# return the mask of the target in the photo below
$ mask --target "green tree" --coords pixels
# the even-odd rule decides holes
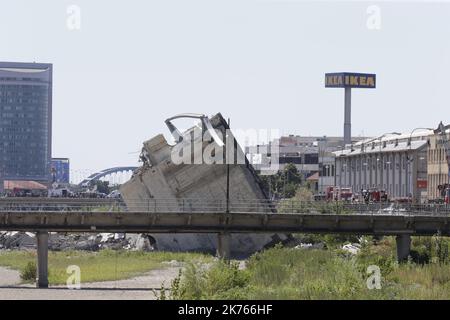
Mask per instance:
[[[310,189],[310,188],[309,184],[307,187],[303,186],[297,189],[294,198],[297,200],[302,201],[309,202],[314,200],[314,196]]]
[[[297,189],[301,186],[303,182],[303,178],[295,165],[291,163],[288,163],[283,170],[279,170],[276,174],[269,176],[261,176],[261,179],[265,187],[265,189],[277,198],[292,198],[296,193]]]

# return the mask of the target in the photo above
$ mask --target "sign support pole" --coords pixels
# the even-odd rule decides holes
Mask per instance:
[[[344,144],[346,145],[351,144],[351,87],[345,87],[345,98],[344,125]]]
[[[344,114],[344,145],[346,146],[351,144],[351,138],[352,140],[351,131],[351,88],[376,88],[376,74],[360,73],[341,72],[339,73],[325,73],[325,87],[330,88],[345,88],[345,97],[344,103],[345,107]]]

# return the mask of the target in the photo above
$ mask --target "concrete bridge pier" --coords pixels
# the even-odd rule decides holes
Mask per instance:
[[[217,251],[217,256],[221,259],[227,260],[230,258],[231,234],[227,232],[222,232],[218,234]]]
[[[411,241],[411,236],[408,234],[402,234],[396,236],[397,256],[398,263],[399,262],[406,262],[410,253]]]
[[[36,284],[37,288],[48,288],[48,240],[49,236],[47,231],[38,231],[36,235],[37,243],[37,275]]]

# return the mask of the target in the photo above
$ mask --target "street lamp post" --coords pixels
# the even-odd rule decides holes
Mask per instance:
[[[323,182],[323,167],[324,153],[326,152],[327,148],[327,140],[326,136],[323,137],[319,139],[318,140],[318,145],[317,143],[318,151],[318,161],[317,159],[318,165],[319,180],[318,183],[318,193],[322,198],[322,195],[325,195]]]
[[[346,184],[347,185],[348,185],[347,180],[347,163],[344,163],[342,164],[344,177]],[[342,185],[339,186],[338,200],[341,200],[342,189]]]
[[[364,171],[364,186],[365,188],[363,189],[367,189],[367,172],[368,168],[367,170],[368,163],[366,162],[365,162],[361,165],[365,168]]]
[[[319,188],[318,192],[320,197],[322,197],[322,190],[323,180],[322,175],[323,173],[321,161],[321,151],[320,140],[318,143],[318,157],[319,181],[318,188]]]
[[[334,194],[337,190],[336,189],[338,185],[339,192],[339,195],[342,187],[342,181],[343,169],[346,165],[342,162],[344,162],[345,155],[343,153],[345,146],[343,146],[341,152],[342,152],[339,156],[339,171],[337,165],[337,160],[335,157],[335,167],[334,171],[335,179],[333,190],[335,190],[333,192]],[[338,172],[339,172],[339,182],[337,185],[337,181],[336,180]]]
[[[380,171],[380,179],[379,184],[382,189],[383,181],[383,173],[382,168],[383,170],[383,165],[381,161],[382,155],[381,157],[382,147],[382,140],[383,136],[382,136],[380,137],[379,138],[379,154],[377,158],[376,157],[376,162],[377,174],[375,175],[376,179],[376,182],[378,182],[377,175],[378,177],[378,168]],[[381,163],[381,167],[380,165]]]

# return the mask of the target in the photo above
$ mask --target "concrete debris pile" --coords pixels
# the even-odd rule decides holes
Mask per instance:
[[[141,167],[137,169],[131,179],[121,187],[120,191],[129,211],[142,211],[142,203],[147,203],[154,199],[166,199],[168,205],[158,204],[158,212],[169,212],[174,210],[174,204],[182,211],[186,209],[184,199],[201,199],[200,204],[190,203],[187,211],[201,211],[201,206],[212,206],[219,200],[225,202],[227,197],[227,165],[215,163],[196,163],[195,159],[203,159],[204,154],[216,150],[213,154],[221,156],[225,155],[225,151],[233,150],[233,163],[227,162],[229,171],[229,195],[231,203],[268,199],[260,180],[253,168],[246,158],[243,151],[230,131],[227,123],[220,113],[210,118],[203,115],[196,115],[189,114],[177,116],[165,121],[177,143],[173,145],[169,145],[163,135],[158,135],[144,143],[140,158],[143,163]],[[215,251],[217,247],[217,234],[150,234],[158,250],[177,251]],[[281,241],[286,241],[289,237],[283,234],[231,234],[231,253],[235,255],[250,254]],[[202,122],[181,134],[171,122],[175,118],[199,118]],[[175,163],[173,156],[177,157],[179,150],[191,150],[186,159],[194,161],[187,163]],[[210,139],[204,139],[195,133],[199,128],[210,135]],[[225,140],[230,143],[224,144],[218,135],[213,133],[216,129],[224,137],[229,137]],[[249,212],[261,212],[261,209],[251,208],[245,208]],[[270,208],[263,208],[265,212],[273,213]],[[234,159],[245,159],[240,163]],[[227,144],[233,149],[226,149]]]
[[[353,255],[359,254],[358,253],[361,249],[361,245],[357,243],[349,243],[342,246],[342,250],[343,250]]]
[[[110,249],[119,250],[117,249],[150,251],[154,250],[152,239],[145,235],[135,234],[111,233],[89,234],[65,234],[51,233],[49,236],[49,250],[59,251],[72,250],[77,250],[96,251],[102,249]],[[36,239],[34,233],[26,232],[0,232],[0,249],[36,249]]]
[[[294,248],[297,249],[320,249],[320,250],[324,248],[324,243],[320,242],[318,243],[300,243],[300,244],[295,246]]]
[[[10,231],[8,232],[0,232],[0,249],[5,249],[28,248],[32,248],[36,247],[36,241],[34,233],[26,232],[22,232]]]

